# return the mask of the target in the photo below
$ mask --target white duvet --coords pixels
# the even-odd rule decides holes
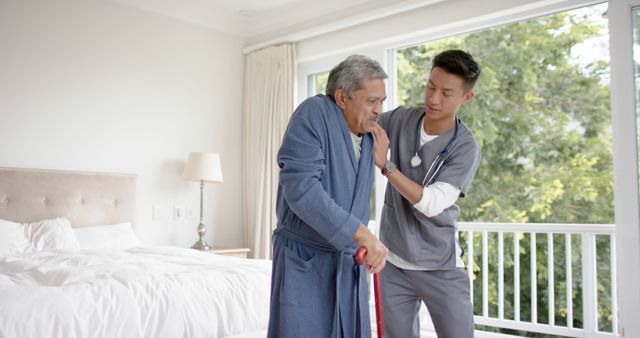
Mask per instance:
[[[266,329],[268,317],[270,277],[271,265],[269,261],[236,258],[174,247],[132,248],[124,251],[47,251],[18,256],[0,257],[0,337],[14,338],[47,337],[109,337],[222,337]]]

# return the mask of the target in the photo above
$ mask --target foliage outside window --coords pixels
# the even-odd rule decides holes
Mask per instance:
[[[476,95],[471,103],[461,108],[459,116],[473,131],[481,147],[482,160],[468,197],[458,200],[461,210],[461,221],[529,223],[614,223],[612,145],[609,82],[607,3],[426,43],[396,51],[398,98],[398,105],[424,105],[424,89],[433,58],[438,52],[448,49],[462,49],[472,54],[482,67],[482,74],[474,90]],[[529,234],[522,234],[520,248],[521,320],[531,319],[529,265],[530,253]],[[610,240],[608,236],[597,236],[598,290],[610,290]],[[580,253],[580,237],[573,236],[574,327],[582,327],[582,289],[580,268],[577,264]],[[537,263],[538,303],[538,323],[549,323],[547,308],[548,296],[546,292],[547,278],[546,257],[539,254]],[[513,285],[513,247],[505,244],[505,318],[513,319]],[[555,290],[565,290],[564,236],[554,235],[555,269]],[[610,332],[612,323],[609,292],[599,292],[599,329]],[[567,301],[564,293],[555,293],[555,324],[566,325]],[[494,278],[489,284],[489,315],[497,316],[498,308],[497,282]],[[474,309],[476,314],[482,313],[482,279],[474,277]],[[489,236],[489,257],[497,257],[497,236]],[[546,249],[546,235],[537,237],[538,252]],[[481,253],[481,237],[474,238],[474,253]],[[497,261],[490,261],[490,274],[497,275]],[[473,270],[476,277],[480,269],[478,255]],[[497,330],[481,327],[486,330],[520,334],[511,330]],[[513,243],[513,238],[506,234],[504,243]],[[466,243],[465,233],[459,237],[464,248]]]
[[[310,83],[312,83],[314,87],[310,90],[309,95],[310,96],[311,96],[319,94],[326,94],[326,85],[328,80],[329,72],[322,72],[324,73],[320,73],[311,75]]]

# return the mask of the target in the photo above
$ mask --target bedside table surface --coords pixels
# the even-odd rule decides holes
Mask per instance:
[[[247,253],[251,251],[249,248],[213,248],[209,251],[216,253]]]
[[[209,251],[210,252],[216,254],[228,256],[230,256],[242,258],[248,258],[248,255],[251,250],[248,248],[214,248]]]

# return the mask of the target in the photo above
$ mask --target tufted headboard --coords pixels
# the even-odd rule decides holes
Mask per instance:
[[[31,169],[9,168],[0,168],[0,219],[23,223],[58,217],[66,217],[74,227],[111,224],[135,221],[136,181],[136,175]]]

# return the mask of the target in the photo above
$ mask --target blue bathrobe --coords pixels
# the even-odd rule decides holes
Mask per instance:
[[[373,167],[373,140],[370,134],[363,135],[360,161],[357,163],[350,133],[343,112],[328,96],[320,95],[306,99],[292,115],[278,155],[278,163],[281,168],[276,210],[278,219],[278,224],[273,236],[273,268],[268,338],[294,338],[371,337],[366,271],[363,266],[356,265],[353,255],[358,246],[353,237],[360,224],[368,224],[370,213],[370,199],[374,176]]]

